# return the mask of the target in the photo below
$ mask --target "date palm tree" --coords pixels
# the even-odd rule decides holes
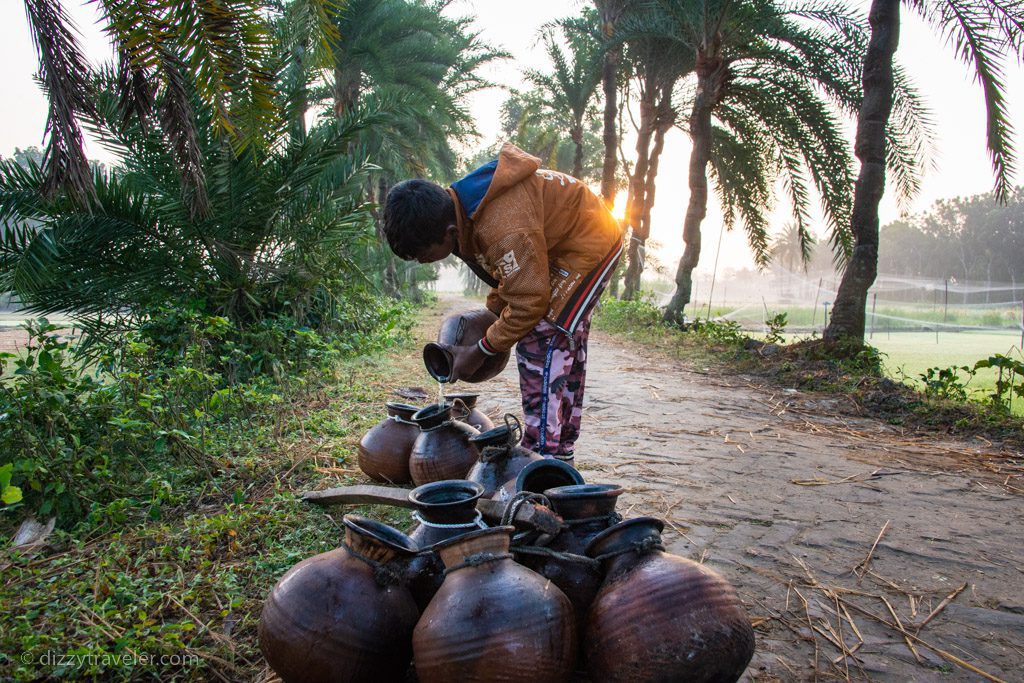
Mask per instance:
[[[680,323],[691,295],[692,273],[699,261],[701,246],[700,228],[707,211],[709,166],[728,227],[740,218],[758,265],[768,261],[767,215],[774,204],[774,183],[783,179],[794,219],[805,242],[810,242],[809,220],[812,188],[817,193],[828,225],[833,249],[840,260],[850,252],[849,212],[852,201],[852,160],[838,118],[840,111],[853,112],[861,101],[855,78],[865,43],[863,27],[857,16],[840,3],[800,2],[783,6],[772,0],[658,0],[649,5],[651,24],[695,51],[695,90],[687,126],[693,145],[688,174],[690,196],[683,227],[684,251],[676,272],[676,289],[665,311],[665,321]],[[911,89],[905,87],[900,90],[906,101],[903,128],[911,132],[899,141],[901,175],[909,192],[914,190],[914,133],[920,134],[923,115]]]
[[[117,57],[116,93],[122,121],[139,120],[161,133],[170,144],[184,182],[183,198],[192,215],[203,216],[209,209],[193,100],[210,109],[214,131],[240,149],[255,141],[241,133],[250,127],[240,125],[239,116],[264,118],[273,114],[271,75],[262,68],[271,40],[269,23],[261,0],[239,0],[229,4],[199,0],[156,0],[144,3],[121,0],[96,0]],[[93,179],[82,146],[81,118],[94,116],[93,74],[78,45],[76,32],[59,0],[23,0],[39,58],[39,77],[49,97],[48,138],[44,162],[45,191],[52,195],[63,188],[74,202],[87,203],[92,195]],[[305,0],[326,3],[331,0]]]
[[[545,50],[552,65],[552,72],[533,70],[526,71],[527,80],[546,95],[541,101],[556,123],[567,128],[575,148],[575,152],[571,174],[576,177],[583,177],[585,118],[590,112],[597,88],[601,81],[604,53],[596,11],[585,8],[581,16],[561,22],[555,27],[547,28],[542,38]],[[568,49],[568,53],[563,51],[556,33],[561,33],[561,37]]]
[[[901,0],[872,0],[869,16],[871,31],[870,43],[863,60],[863,101],[858,114],[855,150],[861,165],[856,184],[851,223],[853,238],[852,254],[843,274],[830,321],[823,335],[828,342],[852,342],[855,347],[864,342],[867,296],[877,274],[879,229],[878,206],[885,189],[886,160],[891,154],[884,132],[892,114],[898,113],[898,102],[894,97],[894,57],[898,46]],[[982,88],[987,109],[987,147],[992,161],[997,199],[1004,200],[1010,190],[1015,161],[1011,122],[1004,95],[1003,68],[1007,52],[1021,56],[1024,49],[1024,4],[999,0],[940,0],[926,3],[920,0],[908,0],[907,5],[949,41],[960,58],[973,69]]]

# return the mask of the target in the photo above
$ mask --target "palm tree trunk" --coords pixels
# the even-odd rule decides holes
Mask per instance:
[[[634,299],[639,289],[640,277],[643,267],[643,241],[647,237],[639,234],[647,175],[649,165],[651,139],[654,132],[656,119],[655,92],[654,88],[647,88],[642,95],[640,103],[640,123],[636,146],[637,159],[630,179],[626,215],[626,228],[633,230],[627,248],[628,264],[624,278],[623,299]]]
[[[616,123],[616,117],[618,112],[617,91],[617,74],[621,53],[621,46],[616,46],[606,51],[604,56],[602,84],[605,105],[604,109],[603,126],[604,157],[602,171],[601,194],[609,209],[613,206],[616,194],[615,177],[617,162],[617,149],[618,145]],[[597,0],[596,4],[599,10],[604,34],[607,39],[613,35],[615,23],[621,14],[623,3],[619,0]]]
[[[863,344],[865,331],[867,294],[877,275],[879,230],[878,206],[885,190],[885,135],[893,98],[893,57],[898,45],[900,22],[900,0],[872,0],[869,16],[871,35],[865,58],[863,77],[864,99],[859,113],[854,153],[862,163],[856,184],[851,226],[855,241],[852,256],[843,274],[829,323],[823,335],[825,340],[831,342],[842,340]]]
[[[696,96],[690,118],[690,134],[693,145],[688,172],[690,196],[683,227],[684,252],[679,262],[675,278],[676,290],[664,313],[664,321],[677,325],[683,323],[685,306],[689,303],[692,290],[692,273],[699,261],[701,246],[700,228],[707,211],[708,187],[706,169],[711,157],[712,126],[711,119],[725,69],[719,58],[713,62],[698,54],[696,69],[698,76]]]
[[[575,146],[573,170],[572,174],[574,178],[582,179],[583,173],[583,161],[584,157],[583,140],[583,130],[581,122],[576,122],[571,132],[571,138]]]

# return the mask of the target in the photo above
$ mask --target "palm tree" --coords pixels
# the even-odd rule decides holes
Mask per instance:
[[[371,220],[360,194],[370,167],[362,158],[348,155],[351,142],[366,128],[386,122],[385,114],[356,108],[341,121],[325,120],[301,137],[292,136],[289,118],[238,117],[252,127],[237,134],[259,142],[237,150],[217,130],[217,110],[193,97],[198,146],[211,200],[208,213],[198,218],[181,199],[188,192],[173,142],[138,118],[123,122],[116,90],[117,74],[107,69],[96,80],[94,113],[85,120],[88,129],[121,158],[122,165],[112,170],[96,169],[91,176],[93,201],[87,208],[70,203],[66,194],[46,195],[44,170],[32,163],[26,169],[9,160],[0,161],[0,223],[6,228],[0,247],[0,289],[16,292],[26,310],[36,313],[70,312],[94,340],[136,324],[162,306],[202,306],[204,313],[226,316],[239,325],[284,315],[300,324],[329,323],[343,285],[366,281],[358,256],[359,244],[372,240]],[[267,64],[268,72],[279,73],[281,64]]]
[[[604,102],[603,127],[604,158],[601,177],[601,194],[606,204],[610,209],[614,204],[617,186],[616,175],[618,156],[618,137],[616,120],[619,113],[617,76],[622,53],[622,42],[615,39],[616,26],[631,4],[631,0],[595,0],[594,4],[598,9],[602,35],[604,39],[604,52],[602,70],[602,90]]]
[[[596,12],[585,8],[581,17],[558,23],[568,50],[568,56],[563,52],[552,29],[548,29],[542,37],[547,54],[552,63],[553,71],[549,74],[530,69],[526,74],[527,79],[546,94],[542,101],[555,120],[568,129],[576,149],[571,174],[576,177],[583,177],[584,145],[584,119],[588,114],[602,76],[601,68],[604,58]]]
[[[693,51],[677,42],[662,37],[645,35],[630,35],[628,29],[619,37],[627,42],[625,65],[633,73],[638,89],[639,122],[637,128],[636,157],[629,179],[625,224],[630,231],[627,253],[628,264],[624,276],[623,299],[632,299],[638,296],[646,258],[646,242],[650,233],[650,218],[655,199],[656,181],[665,135],[677,122],[673,96],[677,82],[694,68]]]
[[[834,107],[851,112],[860,102],[854,77],[864,46],[863,31],[857,17],[841,5],[812,2],[781,7],[771,0],[704,0],[695,3],[678,0],[656,0],[649,9],[648,24],[695,50],[696,88],[687,126],[693,145],[689,168],[690,197],[683,228],[684,251],[676,272],[676,290],[665,312],[666,321],[680,323],[691,294],[692,272],[698,263],[701,249],[700,226],[707,212],[709,164],[728,227],[740,217],[757,263],[763,265],[768,259],[767,216],[774,202],[773,188],[778,177],[784,179],[794,219],[805,242],[812,238],[808,227],[811,187],[818,193],[829,227],[833,250],[841,260],[850,252],[849,209],[851,204],[852,162]],[[905,88],[907,117],[903,123],[912,129],[921,122],[921,112],[910,90]],[[899,160],[911,163],[915,155],[907,153]],[[904,171],[910,188],[915,173]]]
[[[184,199],[193,215],[202,216],[209,208],[192,101],[196,99],[213,112],[214,130],[240,149],[253,141],[238,133],[248,128],[239,124],[238,116],[265,118],[273,112],[271,83],[274,77],[262,68],[270,42],[269,25],[260,0],[240,0],[229,5],[194,1],[145,3],[102,0],[97,1],[118,58],[117,85],[118,105],[123,121],[140,120],[161,132],[170,143],[184,182]],[[39,76],[49,97],[48,140],[44,162],[44,190],[51,196],[63,189],[79,205],[89,201],[92,191],[92,175],[82,147],[80,118],[94,116],[93,74],[78,47],[74,29],[59,0],[24,0],[34,41],[39,57]]]
[[[851,258],[843,274],[830,321],[823,335],[828,342],[848,341],[859,347],[864,340],[867,294],[877,275],[879,229],[878,207],[885,188],[886,162],[891,153],[884,133],[894,108],[894,58],[898,44],[901,0],[872,0],[869,16],[871,37],[863,62],[863,101],[858,114],[855,150],[861,165],[856,184],[851,224],[854,240]],[[987,110],[987,147],[992,159],[996,197],[1004,201],[1010,189],[1015,157],[1011,140],[1012,128],[1004,97],[1003,61],[1006,51],[1021,54],[1024,41],[1024,5],[997,0],[943,0],[933,3],[915,1],[907,4],[943,35],[949,38],[963,61],[972,67],[983,89]]]

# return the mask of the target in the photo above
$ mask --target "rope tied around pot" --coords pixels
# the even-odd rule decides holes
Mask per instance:
[[[504,421],[508,429],[508,435],[504,444],[483,447],[480,453],[480,458],[481,462],[487,463],[507,456],[512,450],[522,439],[522,430],[521,423],[517,417],[511,413],[506,413],[504,417]]]
[[[374,580],[381,586],[391,586],[403,583],[404,574],[401,568],[394,562],[383,563],[372,559],[360,553],[342,540],[341,546],[353,557],[365,563],[373,569]]]
[[[516,516],[523,505],[528,502],[543,505],[547,507],[551,507],[550,500],[542,494],[526,491],[522,491],[515,494],[508,502],[502,515],[500,525],[503,526],[513,525]]]
[[[605,522],[608,527],[612,526],[621,522],[623,518],[619,513],[612,511],[611,513],[604,515],[589,517],[563,520],[564,524],[569,527],[599,522]]]
[[[405,419],[398,415],[391,415],[387,418],[398,423],[418,427],[417,423],[410,420]]]
[[[561,551],[556,551],[546,547],[538,546],[513,546],[511,550],[515,555],[529,555],[548,558],[564,562],[583,565],[596,573],[599,573],[600,567],[600,562],[596,559],[591,558],[573,553]]]
[[[594,559],[599,562],[621,555],[629,553],[645,554],[654,551],[667,551],[660,538],[656,537],[648,537],[638,541],[634,541],[623,548],[596,556]]]
[[[463,562],[444,569],[444,575],[446,576],[450,573],[466,567],[476,567],[488,563],[506,559],[513,559],[512,553],[496,553],[485,551],[470,555],[465,557]]]
[[[483,521],[482,514],[477,509],[473,520],[465,523],[441,523],[429,521],[423,518],[419,511],[415,511],[411,513],[412,518],[422,525],[429,528],[451,529],[462,528],[487,528],[487,524]]]

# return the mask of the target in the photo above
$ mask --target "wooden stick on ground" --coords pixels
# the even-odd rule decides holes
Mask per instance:
[[[868,570],[874,552],[879,542],[890,524],[891,520],[887,520],[883,526],[871,547],[866,557],[858,566],[854,568],[853,573],[857,574],[858,578],[862,578]],[[861,571],[857,572],[859,568]]]
[[[916,627],[915,631],[919,634],[922,629],[949,604],[967,587],[967,582],[965,582],[952,593],[942,600],[938,606],[918,625]]]

